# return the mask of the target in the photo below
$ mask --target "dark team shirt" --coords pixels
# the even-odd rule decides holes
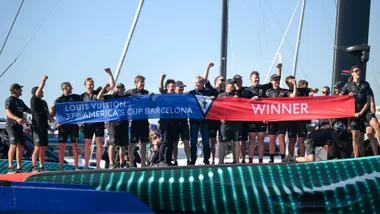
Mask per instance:
[[[17,117],[22,119],[23,117],[23,113],[29,110],[29,109],[22,100],[13,96],[11,96],[7,98],[5,102],[5,109],[9,109],[13,115]],[[6,124],[9,126],[13,126],[18,124],[17,121],[13,120],[14,119],[7,118],[7,120]]]
[[[40,98],[35,95],[33,95],[30,101],[30,103],[32,114],[32,123],[33,127],[39,126],[40,127],[48,127],[48,115],[49,113],[48,106],[45,100],[44,100]]]
[[[313,139],[314,142],[314,146],[319,146],[330,145],[334,142],[337,143],[341,143],[340,137],[339,136],[335,131],[333,128],[328,128],[324,129],[320,129],[313,131],[312,132],[308,134],[308,137]]]
[[[352,92],[354,94],[355,102],[355,108],[356,112],[358,112],[362,110],[367,101],[367,95],[373,95],[373,93],[368,82],[364,81],[360,81],[358,85],[357,86],[355,82],[350,82],[346,83],[341,92],[343,95],[347,95]]]
[[[310,88],[297,88],[297,96],[309,96],[310,91],[311,92]]]
[[[252,98],[255,96],[258,96],[260,98],[265,98],[266,96],[266,92],[273,87],[271,83],[266,83],[268,84],[254,86],[246,87],[242,94],[242,97],[251,99]]]
[[[270,89],[266,92],[266,96],[270,98],[288,97],[291,97],[289,96],[293,93],[289,90],[284,89],[280,88],[278,88],[276,89],[272,88]]]
[[[146,89],[140,90],[136,88],[128,90],[125,93],[125,95],[129,96],[133,96],[148,95],[149,93],[149,91],[145,90]],[[147,119],[144,119],[140,120],[134,120],[133,119],[132,124],[138,124],[136,123],[143,124],[149,124],[149,123]]]
[[[55,100],[54,104],[60,103],[73,102],[79,102],[83,101],[83,100],[82,96],[75,94],[71,94],[67,96],[66,96],[63,94]],[[67,128],[73,128],[79,126],[76,124],[63,124],[62,127]]]
[[[210,82],[211,81],[207,81],[207,83],[205,85],[206,89],[211,90],[213,95],[212,96],[218,97],[218,95],[224,92],[226,92],[222,89],[219,91],[213,87],[212,86]]]
[[[117,128],[121,128],[121,127],[125,128],[125,131],[128,132],[129,125],[129,121],[127,120],[116,120],[114,121],[110,121],[109,126],[109,133],[111,134],[115,134]],[[130,95],[126,95],[120,96],[117,94],[111,94],[107,95],[104,95],[104,100],[116,99],[117,98],[127,97]]]
[[[99,90],[98,88],[97,90],[93,90],[92,94],[91,95],[87,92],[85,92],[82,94],[81,95],[83,101],[86,102],[90,101],[97,100],[97,97],[101,89]]]
[[[239,90],[235,90],[238,96],[241,97],[243,96],[243,93],[246,88],[247,87],[242,86]]]

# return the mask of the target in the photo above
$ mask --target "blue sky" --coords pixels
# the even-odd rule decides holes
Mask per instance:
[[[30,89],[41,81],[41,76],[45,74],[49,76],[45,89],[45,98],[49,105],[61,94],[60,85],[62,81],[70,81],[74,88],[74,93],[83,93],[85,89],[83,84],[84,78],[90,76],[94,78],[96,87],[103,85],[109,80],[102,68],[109,67],[115,72],[118,64],[139,0],[85,1],[61,0],[55,9],[18,60],[0,80],[0,100],[5,100],[9,95],[9,88],[12,83],[17,82],[25,86],[22,98],[29,107],[30,103]],[[164,73],[170,78],[181,80],[187,85],[190,91],[193,87],[193,78],[197,75],[202,74],[208,62],[213,61],[215,65],[210,74],[210,80],[218,75],[220,63],[221,13],[222,5],[220,0],[146,0],[118,81],[124,83],[127,88],[133,88],[133,78],[139,74],[146,76],[146,87],[149,91],[158,92],[159,76]],[[258,70],[264,80],[298,0],[234,0],[230,4],[228,67],[227,76],[232,77],[235,73],[243,76],[244,85],[249,85],[249,75],[252,70]],[[306,79],[313,88],[331,84],[336,11],[336,6],[334,0],[308,0],[306,7],[297,74],[297,79]],[[6,46],[0,58],[0,73],[5,70],[20,52],[38,27],[57,2],[56,0],[25,1],[25,2]],[[376,80],[380,80],[379,66],[376,62],[380,55],[380,41],[373,38],[380,36],[380,26],[374,23],[380,18],[380,1],[372,1],[369,43],[372,47],[367,73],[367,79],[370,83],[378,100],[380,95],[379,84]],[[290,75],[292,68],[301,4],[281,51],[284,65],[284,75]],[[0,2],[0,40],[2,45],[21,1],[22,0],[8,0]],[[4,105],[0,106],[0,117],[4,117]]]

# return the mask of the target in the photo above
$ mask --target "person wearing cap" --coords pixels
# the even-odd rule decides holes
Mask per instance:
[[[306,137],[307,133],[307,124],[311,124],[311,120],[303,120],[299,121],[288,121],[287,124],[288,133],[289,141],[288,147],[289,149],[289,153],[294,156],[295,145],[297,140],[298,145],[298,147],[299,155],[303,157],[305,153],[304,138]],[[300,80],[299,82],[301,86],[298,85],[297,92],[297,97],[303,97],[312,96],[319,91],[318,90],[317,88],[308,88],[308,82],[304,80]],[[293,90],[294,85],[292,83],[293,79],[295,82],[295,77],[291,75],[287,77],[286,77],[285,81],[287,86],[288,86],[290,91],[294,91]]]
[[[189,164],[191,155],[190,152],[190,142],[189,144],[190,137],[190,133],[188,120],[187,118],[183,118],[181,119],[177,119],[177,123],[178,127],[177,128],[178,132],[176,135],[176,141],[174,142],[173,149],[173,153],[174,165],[178,165],[177,159],[178,157],[178,146],[180,137],[184,145],[184,148],[185,154],[187,158],[187,164]],[[175,84],[175,93],[178,94],[183,94],[184,92],[184,87],[186,87],[186,85],[181,81],[176,81]]]
[[[334,95],[339,95],[341,93],[343,86],[344,88],[344,83],[341,81],[339,81],[335,83],[334,88]]]
[[[128,151],[134,151],[135,149],[135,144],[140,143],[140,151],[141,163],[141,167],[145,167],[146,165],[145,161],[146,155],[146,144],[149,140],[149,124],[150,126],[148,119],[143,119],[139,120],[132,120],[130,135],[131,133],[130,142],[130,143],[128,147]],[[147,91],[149,90],[145,90],[145,77],[140,75],[137,75],[134,79],[135,88],[128,90],[124,93],[130,96],[138,96],[152,94],[154,93]],[[132,152],[128,152],[129,157],[131,161],[131,165],[133,166],[135,165],[134,160],[135,160],[134,153]]]
[[[350,129],[352,134],[352,142],[354,150],[354,157],[363,157],[365,154],[364,142],[360,140],[361,137],[360,130],[366,130],[366,123],[370,125],[374,129],[376,137],[380,145],[380,130],[379,123],[375,115],[371,110],[371,89],[369,83],[365,81],[360,80],[360,76],[361,72],[359,66],[354,65],[350,70],[352,81],[349,81],[343,88],[341,94],[346,95],[354,96],[355,100],[355,114],[353,118],[349,118]]]
[[[78,165],[79,152],[78,151],[79,128],[78,124],[56,124],[56,127],[58,127],[59,154],[59,170],[63,170],[64,159],[65,153],[66,143],[69,137],[71,141],[73,151],[74,161],[75,170],[79,170]],[[59,103],[74,102],[79,102],[83,101],[81,96],[77,94],[72,93],[73,88],[70,82],[62,82],[61,85],[62,95],[57,98],[51,108],[51,114],[54,118],[55,114],[55,105]]]
[[[85,164],[84,169],[88,169],[89,161],[90,159],[91,149],[93,142],[93,137],[95,134],[96,148],[96,168],[100,170],[100,163],[102,155],[102,146],[104,135],[104,122],[98,122],[96,123],[84,123],[84,131],[85,147],[84,151],[85,157]],[[97,99],[98,93],[102,89],[98,87],[95,91],[94,85],[94,81],[92,77],[87,77],[84,82],[84,84],[86,91],[81,95],[84,102],[89,102]],[[115,86],[114,78],[110,68],[105,68],[104,71],[108,74],[109,78],[109,85],[105,92],[113,90]]]
[[[263,122],[258,122],[248,121],[242,125],[246,127],[249,137],[249,163],[253,163],[253,158],[255,149],[256,141],[256,137],[258,142],[258,153],[259,163],[263,163],[264,149],[264,141],[266,134],[267,129],[267,125]],[[271,82],[261,85],[260,82],[260,77],[259,72],[255,71],[250,73],[251,87],[246,87],[242,94],[243,98],[251,99],[254,100],[266,97],[266,93],[272,86]],[[280,64],[276,66],[278,67],[277,75],[280,76],[281,72],[282,64]]]
[[[14,173],[21,172],[22,168],[23,149],[25,145],[25,139],[23,129],[23,122],[24,124],[23,115],[24,112],[31,114],[31,111],[20,98],[22,95],[22,90],[23,86],[22,86],[17,83],[13,83],[10,88],[11,96],[5,100],[5,114],[7,117],[6,125],[6,129],[10,143],[10,146],[8,154],[8,160],[9,164],[8,169],[8,174],[12,174]],[[13,166],[13,159],[16,152],[17,167],[15,172]]]
[[[203,77],[203,78],[205,82],[205,86],[207,89],[212,91],[214,97],[219,97],[217,96],[225,91],[223,89],[225,85],[225,79],[224,77],[219,75],[215,77],[214,81],[214,85],[213,87],[208,79],[209,73],[211,68],[215,66],[213,62],[209,62],[206,67]],[[211,165],[215,164],[216,151],[217,137],[218,131],[220,135],[220,128],[221,124],[220,120],[207,120],[209,124],[209,130],[210,140],[209,138],[210,146],[210,153]]]
[[[247,140],[248,142],[248,128],[245,122],[243,121],[241,121],[243,125],[241,127],[241,133],[240,147],[241,154],[238,156],[242,158],[242,163],[245,163],[246,145]],[[243,83],[242,76],[241,76],[237,74],[235,75],[234,75],[232,79],[235,84],[235,88],[236,92],[239,97],[242,97],[243,93],[246,88],[246,87],[243,86]],[[232,145],[232,150],[234,150],[234,148],[235,144]]]
[[[293,158],[291,155],[289,155],[281,161],[284,163],[289,162],[311,162],[315,160],[315,151],[316,147],[332,146],[335,145],[338,150],[340,154],[338,158],[345,158],[349,157],[352,151],[348,145],[349,143],[345,142],[340,139],[341,135],[347,130],[345,124],[340,121],[334,123],[332,128],[324,128],[313,131],[306,136],[305,142],[305,146],[306,156],[304,157]]]
[[[39,86],[33,87],[31,91],[32,95],[30,102],[31,109],[32,113],[32,136],[34,144],[34,149],[32,157],[32,172],[40,171],[44,171],[44,164],[46,152],[46,148],[48,145],[48,133],[49,125],[48,121],[53,124],[55,122],[53,118],[50,114],[46,101],[42,99],[44,96],[44,92],[43,90],[48,76],[44,75],[41,82],[40,82]],[[39,156],[39,170],[36,166],[37,159]]]
[[[226,121],[225,119],[221,119],[221,125],[220,130],[221,138],[221,142],[219,146],[219,164],[224,164],[224,159],[226,147],[226,143],[231,141],[233,145],[234,143],[233,150],[233,159],[234,157],[233,163],[239,163],[240,151],[240,144],[242,127],[242,122],[238,121]],[[235,82],[231,79],[227,79],[225,85],[226,83],[226,91],[220,94],[219,94],[218,98],[221,97],[239,97],[238,93],[235,89]]]
[[[285,140],[285,136],[287,131],[287,123],[283,121],[280,121],[276,122],[269,122],[268,125],[268,132],[270,140],[270,144],[269,149],[270,159],[269,163],[273,163],[274,161],[274,155],[276,146],[275,146],[277,135],[279,140],[280,146],[280,152],[281,158],[282,160],[285,156],[286,146]],[[281,76],[280,76],[276,74],[272,75],[270,79],[273,87],[266,92],[266,96],[269,98],[290,97],[296,97],[297,93],[297,89],[296,80],[294,79],[291,80],[291,84],[293,84],[293,91],[288,90],[280,88],[280,84]],[[294,152],[294,148],[293,146],[293,150]]]
[[[129,131],[125,131],[129,129],[129,120],[116,120],[114,121],[110,121],[108,129],[109,135],[109,140],[108,145],[109,143],[108,151],[109,165],[108,169],[112,169],[117,168],[117,165],[121,168],[128,166],[123,166],[127,147],[129,144]],[[126,97],[130,95],[125,94],[125,88],[123,83],[118,83],[115,89],[112,94],[103,95],[109,86],[108,82],[102,88],[99,92],[97,98],[99,100],[109,100],[117,98]],[[120,164],[115,164],[115,151],[116,147],[119,147],[119,163]],[[128,154],[130,159],[129,152]]]
[[[210,146],[209,142],[210,136],[209,129],[209,125],[208,121],[199,119],[190,119],[190,127],[191,149],[191,161],[190,165],[195,165],[197,157],[197,153],[198,135],[199,131],[200,131],[202,139],[204,158],[204,164],[208,165],[210,164],[209,160],[210,156]],[[209,97],[213,100],[215,97],[212,91],[205,88],[205,81],[201,76],[197,76],[194,80],[194,90],[192,90],[188,93],[195,96],[197,100],[202,99],[201,96],[205,97]],[[206,105],[208,103],[205,98],[204,100]]]

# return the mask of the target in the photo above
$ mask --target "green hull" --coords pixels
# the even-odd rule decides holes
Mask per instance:
[[[89,184],[98,190],[123,191],[131,192],[155,211],[226,213],[281,213],[314,211],[332,213],[371,213],[380,212],[380,156],[373,157],[310,163],[282,164],[208,166],[157,168],[138,168],[115,170],[96,170],[40,173],[27,178],[26,181],[35,182],[45,182],[79,184]]]

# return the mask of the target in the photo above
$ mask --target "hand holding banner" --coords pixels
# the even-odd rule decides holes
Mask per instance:
[[[219,98],[213,103],[211,108],[206,115],[206,119],[217,119],[222,118],[228,121],[282,121],[305,120],[335,118],[353,117],[355,113],[354,102],[354,98],[349,96],[316,96],[314,97],[275,98],[266,98],[255,100],[240,98],[227,98],[223,97]]]
[[[64,103],[56,104],[56,121],[60,124],[76,124],[81,123],[104,122],[118,120],[129,120],[148,119],[171,118],[207,119],[214,120],[226,119],[228,121],[281,121],[304,120],[332,118],[352,117],[355,113],[354,104],[354,98],[349,96],[311,97],[279,98],[268,98],[256,100],[230,97],[223,97],[212,100],[208,97],[192,95],[165,94],[167,95],[150,95],[136,96],[113,99],[105,101],[78,102]]]

